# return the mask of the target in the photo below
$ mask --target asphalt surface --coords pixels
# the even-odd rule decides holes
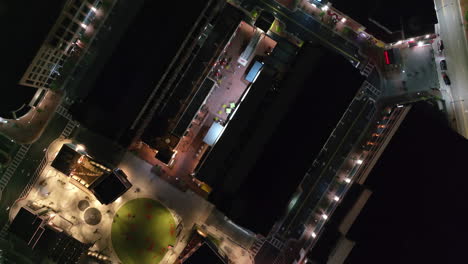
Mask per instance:
[[[467,69],[468,61],[468,47],[462,22],[463,18],[461,12],[458,0],[434,0],[437,15],[440,27],[440,36],[444,43],[445,48],[443,52],[445,55],[447,63],[447,73],[450,77],[451,83],[450,87],[453,99],[452,103],[454,107],[456,120],[459,133],[468,139],[468,100],[463,100],[468,97],[468,87],[464,84],[468,83],[468,73]]]
[[[244,0],[241,5],[244,8],[248,10],[252,10],[256,7],[266,10],[271,13],[286,25],[286,30],[289,32],[294,32],[300,38],[306,41],[317,41],[341,54],[351,61],[356,62],[360,61],[358,54],[359,47],[340,36],[324,26],[321,23],[311,16],[300,11],[291,12],[290,10],[274,1],[270,0],[262,0],[258,1],[250,0]]]
[[[332,183],[337,174],[336,171],[341,170],[342,163],[349,156],[350,152],[349,147],[356,143],[361,134],[365,129],[369,121],[369,115],[374,107],[373,104],[366,100],[353,100],[337,127],[332,133],[333,137],[327,143],[323,148],[327,150],[319,154],[316,160],[320,163],[315,165],[306,175],[301,185],[302,189],[307,191],[302,192],[298,198],[298,200],[288,213],[282,224],[282,230],[288,233],[299,232],[294,235],[300,235],[303,230],[299,229],[293,230],[306,221],[311,212],[315,209],[324,194]],[[324,212],[327,209],[323,208]]]
[[[25,157],[16,170],[14,174],[4,190],[0,202],[0,226],[2,226],[8,221],[8,215],[7,208],[13,204],[30,180],[35,170],[39,165],[45,155],[44,149],[48,147],[52,141],[58,138],[66,125],[68,120],[61,116],[56,114],[50,122],[42,135],[36,142],[32,144]]]

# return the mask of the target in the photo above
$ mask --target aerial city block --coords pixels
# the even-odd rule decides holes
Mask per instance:
[[[468,134],[468,75],[468,0],[367,1],[325,0],[204,0],[169,2],[143,0],[54,0],[0,2],[0,18],[3,26],[0,113],[0,263],[212,264],[467,263],[461,256],[463,240],[437,233],[448,226],[464,237],[463,203],[451,204],[455,200],[466,198],[463,170]]]

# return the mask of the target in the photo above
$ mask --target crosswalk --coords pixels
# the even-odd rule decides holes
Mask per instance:
[[[8,183],[27,154],[29,149],[31,145],[21,145],[21,146],[15,155],[9,166],[1,177],[0,180],[0,193],[5,189]],[[62,138],[66,138],[70,136],[73,131],[79,124],[78,122],[74,121],[72,116],[67,109],[60,105],[57,107],[56,112],[67,119],[68,121],[60,136]],[[19,197],[24,197],[31,188],[34,182],[40,174],[41,174],[47,163],[45,156],[42,161],[35,171],[28,185],[24,189]],[[2,227],[0,231],[0,238],[5,238],[8,232],[9,222]]]
[[[258,253],[265,243],[266,242],[267,242],[281,251],[281,250],[284,246],[284,242],[274,236],[272,236],[268,238],[266,238],[262,236],[257,236],[256,239],[250,249],[250,251],[254,257],[257,253]]]
[[[62,132],[61,135],[62,138],[68,138],[75,128],[76,127],[78,126],[78,122],[76,122],[66,108],[61,105],[59,105],[56,110],[56,114],[57,113],[64,117],[69,121]]]
[[[66,108],[61,105],[59,105],[56,109],[56,113],[57,113],[69,120],[73,120],[73,118],[71,114],[70,114]]]
[[[376,66],[373,63],[369,62],[368,62],[362,70],[361,73],[363,75],[366,77],[368,77],[374,68]]]
[[[18,167],[21,163],[28,151],[30,147],[30,145],[21,145],[20,149],[17,152],[14,157],[12,161],[2,176],[0,180],[0,191],[3,191],[13,175]]]
[[[2,228],[0,231],[0,238],[5,239],[8,233],[8,230],[10,226],[10,224],[8,221]]]
[[[73,131],[77,125],[77,122],[73,121],[74,120],[69,120],[69,121],[62,132],[61,135],[62,138],[68,138]]]
[[[30,145],[22,145],[18,151],[7,169],[0,180],[0,192],[2,192],[5,188],[18,167],[19,166],[26,155],[30,147]],[[2,228],[0,232],[0,238],[5,238],[8,232],[7,233],[10,224],[8,221]]]
[[[266,238],[262,236],[261,237],[257,237],[250,249],[251,252],[253,256],[255,256],[261,248],[265,242],[266,240]]]
[[[282,241],[278,239],[274,236],[272,236],[269,240],[270,244],[274,246],[280,250],[282,249],[284,245],[283,241]]]
[[[375,99],[379,97],[381,95],[381,91],[375,87],[370,83],[368,81],[364,81],[363,85],[367,91],[368,91],[373,95],[375,96]]]

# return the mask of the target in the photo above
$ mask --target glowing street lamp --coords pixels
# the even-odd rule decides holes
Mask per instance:
[[[312,238],[316,238],[317,236],[318,235],[314,232],[311,232],[311,234]]]
[[[343,180],[347,183],[350,183],[351,181],[351,179],[350,178],[346,178]]]
[[[322,214],[322,218],[325,220],[329,219],[328,218],[328,215],[324,214]]]
[[[343,17],[341,20],[342,23],[344,23],[348,20],[347,19]]]
[[[79,144],[78,144],[75,149],[77,151],[85,151],[85,147],[83,145]]]
[[[334,196],[333,200],[334,198],[334,201],[339,201],[340,198],[338,196]]]
[[[322,11],[326,11],[330,8],[326,5],[325,4],[322,8],[321,7]]]
[[[356,159],[356,164],[361,165],[363,162],[363,160],[359,159],[357,161]]]
[[[91,11],[96,12],[97,10],[95,7],[91,7]]]

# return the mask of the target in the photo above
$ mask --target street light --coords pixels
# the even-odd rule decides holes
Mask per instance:
[[[343,17],[341,20],[342,23],[344,23],[348,20],[347,19]]]
[[[351,181],[351,179],[350,178],[346,178],[343,180],[347,183],[350,183]]]
[[[356,164],[361,165],[363,162],[363,160],[359,159],[357,161],[356,159]]]
[[[339,201],[340,198],[338,196],[334,196],[333,200],[334,198],[334,201]]]
[[[80,144],[78,144],[75,149],[77,151],[84,151],[85,149],[86,148],[82,145]]]
[[[322,8],[321,7],[322,11],[326,11],[330,8],[326,5],[325,4]]]
[[[318,235],[314,232],[311,232],[311,234],[312,238],[316,238],[317,236]]]
[[[325,220],[329,219],[328,218],[328,215],[324,214],[322,214],[322,218]]]

